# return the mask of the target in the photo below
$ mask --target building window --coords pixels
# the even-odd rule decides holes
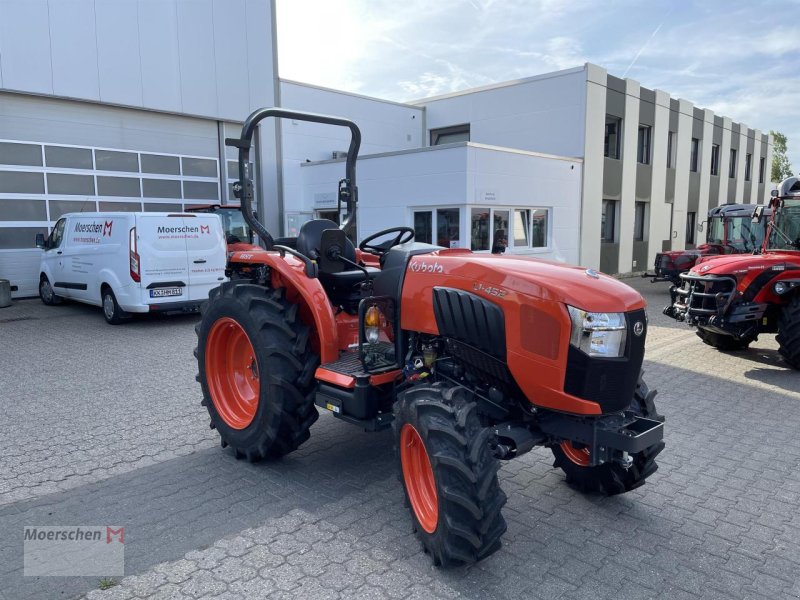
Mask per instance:
[[[765,157],[761,157],[760,159],[759,172],[759,183],[764,183],[765,171],[765,166],[766,162]]]
[[[415,233],[415,241],[428,244],[432,243],[432,232],[433,228],[432,223],[432,211],[415,211],[413,217],[414,223],[413,225]]]
[[[691,244],[695,244],[696,220],[696,212],[687,212],[686,231],[686,243]]]
[[[699,153],[699,139],[693,137],[691,140],[690,169],[693,173],[698,171]]]
[[[460,247],[460,210],[457,208],[447,208],[443,209],[437,209],[436,213],[437,227],[437,245],[447,248],[456,248]]]
[[[719,162],[720,146],[717,144],[712,144],[711,155],[711,167],[710,171],[711,175],[715,176],[719,176]]]
[[[644,241],[646,202],[635,202],[634,237],[634,241]]]
[[[601,232],[601,240],[604,242],[615,242],[616,209],[617,201],[611,200],[604,200],[602,209]]]
[[[491,249],[492,253],[503,253],[508,246],[509,218],[509,210],[493,210],[492,229],[492,244]]]
[[[471,208],[471,243],[470,248],[474,251],[489,250],[489,239],[490,235],[489,228],[489,224],[490,208]]]
[[[461,142],[470,142],[470,125],[469,123],[448,127],[430,130],[430,145],[433,146]]]
[[[750,154],[746,154],[745,167],[745,181],[750,181],[751,179],[751,171],[752,155]]]
[[[640,124],[638,130],[638,135],[637,158],[638,162],[642,164],[650,164],[651,133],[653,129],[649,126]]]
[[[606,114],[605,127],[604,156],[609,158],[620,159],[620,145],[622,125],[622,119]]]
[[[732,148],[730,151],[729,178],[735,178],[736,174],[736,166],[737,150]]]
[[[674,168],[674,142],[675,132],[669,131],[667,141],[667,168]]]
[[[513,225],[514,233],[513,240],[515,248],[544,248],[548,247],[547,231],[548,231],[548,209],[518,209],[514,209],[514,220]]]

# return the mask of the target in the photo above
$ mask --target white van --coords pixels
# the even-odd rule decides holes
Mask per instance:
[[[105,318],[110,324],[117,324],[128,318],[130,313],[193,311],[208,297],[209,291],[225,281],[226,243],[219,217],[214,214],[157,213],[153,212],[106,212],[102,213],[68,213],[59,219],[46,241],[41,233],[37,236],[36,245],[44,250],[41,256],[39,294],[45,304],[58,304],[65,298],[102,307]]]

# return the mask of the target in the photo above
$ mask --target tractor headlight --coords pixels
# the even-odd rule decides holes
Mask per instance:
[[[601,313],[589,312],[567,305],[572,324],[570,344],[592,357],[620,357],[624,354],[627,328],[624,313]]]

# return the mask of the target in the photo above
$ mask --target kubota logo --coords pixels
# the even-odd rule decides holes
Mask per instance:
[[[444,272],[443,267],[437,261],[432,264],[426,262],[421,261],[410,263],[409,270],[416,273],[420,272],[429,273],[435,273],[440,274]]]
[[[202,225],[201,224],[200,229],[201,234],[210,234],[210,226],[206,225]]]
[[[104,222],[102,233],[103,233],[103,237],[111,237],[112,234],[113,220],[112,221],[108,221]]]

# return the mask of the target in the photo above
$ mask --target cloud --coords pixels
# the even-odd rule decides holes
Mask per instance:
[[[795,89],[800,81],[800,39],[792,19],[800,5],[794,0],[775,0],[768,4],[721,0],[655,1],[614,0],[600,5],[589,0],[443,0],[407,0],[402,5],[393,0],[304,0],[277,0],[280,74],[284,77],[394,100],[411,100],[594,62],[621,77],[639,54],[627,75],[649,88],[658,88],[761,130],[777,129],[788,135],[790,152],[795,168],[800,170],[800,126]]]

